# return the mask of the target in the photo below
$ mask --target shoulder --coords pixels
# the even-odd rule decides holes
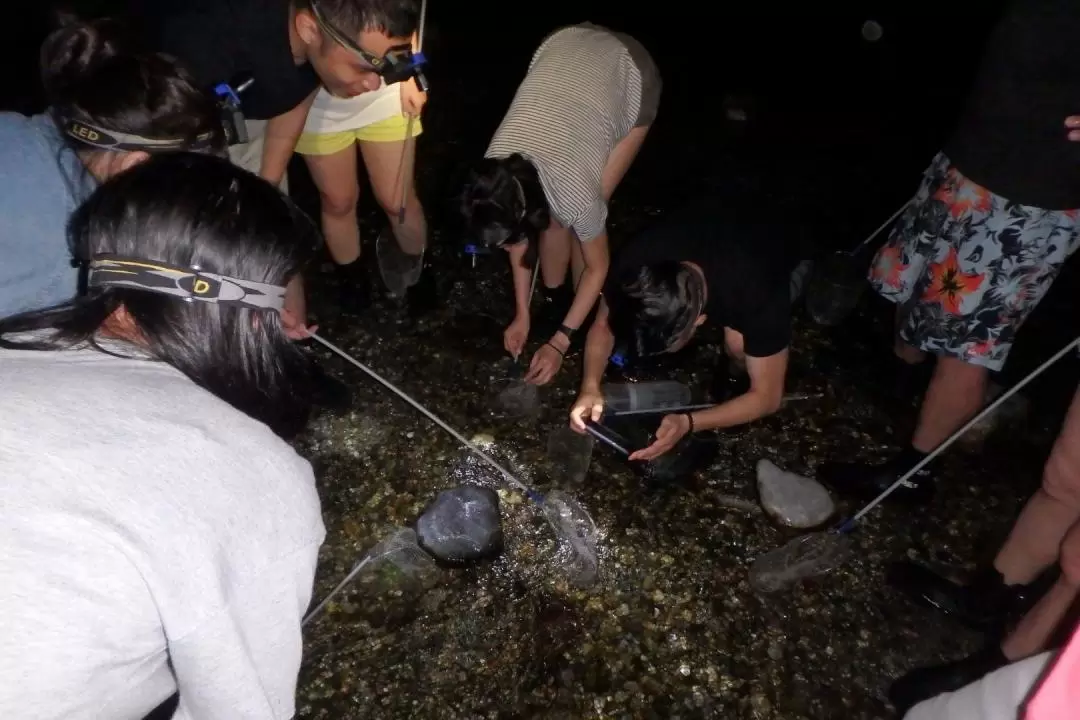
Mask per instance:
[[[52,194],[58,194],[57,201],[71,200],[74,192],[80,194],[89,186],[83,181],[81,164],[74,152],[69,149],[50,117],[46,115],[25,116],[17,113],[0,113],[0,182],[4,187],[4,195],[10,202],[26,192],[33,192],[37,202],[48,202]]]
[[[89,349],[61,351],[0,351],[5,376],[12,377],[12,390],[5,390],[5,407],[11,411],[8,418],[21,417],[19,426],[28,444],[56,445],[41,450],[67,469],[85,478],[85,486],[96,485],[101,496],[137,498],[146,507],[170,508],[160,520],[163,534],[173,533],[179,538],[205,533],[221,535],[225,527],[240,522],[270,540],[273,534],[292,540],[320,526],[319,507],[311,465],[267,427],[202,388],[171,366],[151,360],[120,357]]]

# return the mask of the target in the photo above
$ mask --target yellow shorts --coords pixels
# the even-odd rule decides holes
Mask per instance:
[[[405,140],[409,123],[406,115],[400,114],[358,129],[331,133],[302,133],[296,147],[297,154],[318,156],[331,155],[346,149],[356,142],[399,142]],[[412,123],[412,138],[422,133],[422,123],[418,116]]]

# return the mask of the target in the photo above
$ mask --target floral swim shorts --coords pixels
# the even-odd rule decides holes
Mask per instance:
[[[929,353],[952,357],[996,371],[1003,367],[1019,327],[1048,291],[1061,268],[1080,242],[1080,210],[1048,210],[1013,203],[964,177],[943,154],[938,154],[927,171],[916,195],[900,217],[887,244],[876,255],[868,278],[879,294],[900,306],[898,333],[902,341]]]

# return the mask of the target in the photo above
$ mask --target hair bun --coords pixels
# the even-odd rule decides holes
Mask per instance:
[[[70,97],[74,88],[105,61],[125,50],[125,37],[118,22],[108,19],[82,21],[70,13],[61,11],[56,14],[59,27],[46,38],[41,48],[41,69],[43,86],[51,104],[60,104]]]

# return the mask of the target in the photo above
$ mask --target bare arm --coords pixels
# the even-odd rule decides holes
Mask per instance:
[[[782,401],[789,351],[785,349],[779,353],[764,358],[746,357],[746,364],[751,383],[750,391],[710,409],[693,414],[694,428],[698,430],[726,428],[750,422],[775,412],[780,406]]]
[[[571,306],[563,321],[564,325],[572,329],[580,328],[601,294],[610,263],[607,232],[579,245],[584,255],[585,266]],[[568,338],[557,332],[553,342],[557,342],[560,349],[564,351],[569,345]]]
[[[599,392],[599,387],[614,345],[614,337],[608,322],[608,310],[605,300],[601,297],[600,304],[596,317],[587,335],[583,363],[583,376],[581,386],[581,392]]]
[[[309,110],[318,91],[317,88],[300,104],[283,114],[270,119],[267,124],[265,133],[260,176],[275,185],[279,185],[285,175],[288,165],[304,127]]]
[[[507,247],[511,266],[513,282],[516,313],[518,317],[528,317],[530,300],[529,294],[532,270],[524,265],[523,261],[527,251],[527,243],[521,242]]]

